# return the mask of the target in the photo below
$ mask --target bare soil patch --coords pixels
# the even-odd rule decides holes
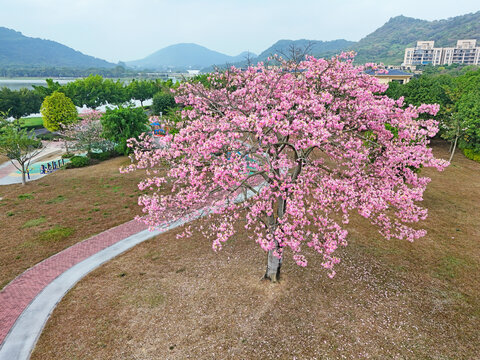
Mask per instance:
[[[246,240],[242,221],[236,224],[238,233],[220,253],[212,252],[211,241],[195,234],[192,238],[177,240],[173,231],[142,244],[90,274],[67,295],[55,310],[45,329],[31,359],[345,359],[478,359],[480,351],[480,217],[480,165],[457,154],[452,165],[442,173],[425,171],[432,179],[423,204],[429,208],[429,219],[420,225],[429,231],[426,237],[414,243],[383,240],[373,227],[359,217],[350,223],[350,245],[341,251],[342,262],[337,268],[337,276],[330,280],[320,266],[321,259],[311,254],[308,268],[299,268],[287,255],[279,284],[258,281],[264,271],[266,256],[256,244]],[[447,157],[447,147],[443,143],[434,147],[438,157]]]
[[[25,186],[18,184],[0,187],[0,265],[0,289],[20,273],[46,258],[72,245],[93,235],[133,219],[141,211],[136,201],[140,192],[137,186],[141,173],[124,175],[118,172],[119,167],[130,162],[128,158],[122,157],[107,161],[97,165],[79,169],[60,170],[41,179],[30,182]]]

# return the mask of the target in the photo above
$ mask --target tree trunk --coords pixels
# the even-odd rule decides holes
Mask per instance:
[[[460,130],[459,127],[459,123],[457,126],[457,132],[455,138],[455,139],[449,160],[450,163],[452,160],[456,149],[457,141],[459,137]]]
[[[272,282],[276,282],[280,280],[280,272],[283,260],[283,252],[280,257],[274,255],[274,252],[280,249],[278,242],[274,240],[276,249],[272,250],[269,250],[267,258],[267,268],[263,279],[268,279],[272,281]],[[277,219],[281,219],[284,215],[286,204],[286,200],[280,197],[277,201],[278,205],[277,212]],[[269,219],[270,231],[274,234],[277,224],[277,223],[273,215]]]
[[[283,256],[279,258],[278,257],[274,255],[274,250],[269,250],[267,258],[267,267],[266,272],[264,276],[264,279],[268,279],[272,281],[272,282],[276,282],[280,280],[280,272],[282,264],[283,258]]]
[[[22,168],[21,170],[22,174],[22,185],[26,185],[26,177],[25,164],[21,164]]]

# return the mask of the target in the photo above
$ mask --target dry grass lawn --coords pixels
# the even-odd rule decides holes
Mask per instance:
[[[350,245],[341,251],[342,262],[337,268],[337,276],[331,280],[321,268],[319,257],[311,256],[308,268],[299,268],[286,256],[282,280],[278,285],[259,281],[265,266],[265,255],[256,244],[245,240],[245,231],[240,221],[237,225],[238,233],[220,253],[213,253],[209,239],[199,237],[177,240],[173,231],[142,244],[90,274],[69,293],[58,306],[49,320],[31,359],[391,359],[480,359],[480,181],[480,165],[458,155],[446,172],[426,171],[433,179],[426,194],[424,205],[430,209],[429,219],[422,226],[428,230],[428,236],[414,243],[382,240],[375,230],[359,217],[350,223]],[[436,146],[437,155],[447,157],[446,146]]]
[[[9,158],[3,155],[0,155],[0,165],[10,160],[9,159]]]
[[[120,166],[129,163],[129,158],[120,157],[96,165],[78,169],[61,170],[38,180],[30,182],[24,187],[20,184],[0,186],[0,223],[0,289],[20,273],[46,258],[86,238],[132,219],[140,212],[136,201],[139,193],[137,186],[140,174],[121,175],[118,170]]]

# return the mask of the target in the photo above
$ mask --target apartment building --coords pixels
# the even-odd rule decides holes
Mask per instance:
[[[453,63],[473,65],[480,65],[480,47],[476,47],[476,39],[470,39],[468,40],[458,40],[456,47],[435,48],[434,41],[418,41],[416,48],[407,48],[405,51],[404,61],[403,65],[424,65],[428,64],[435,65],[449,65]]]

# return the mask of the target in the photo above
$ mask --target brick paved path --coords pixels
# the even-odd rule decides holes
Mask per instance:
[[[0,292],[0,350],[2,347],[5,339],[18,318],[29,305],[51,282],[70,268],[102,250],[146,229],[146,225],[139,221],[133,220],[101,233],[68,248],[39,263],[16,278]],[[175,221],[164,223],[160,228],[167,229],[172,223],[178,223],[176,226],[193,220],[208,214],[211,210],[205,211],[216,201],[216,206],[223,206],[223,201],[217,202],[224,194],[216,194],[216,196],[210,199],[205,207],[191,212]],[[244,195],[240,193],[236,198],[237,203],[245,200]],[[265,183],[251,185],[258,191]],[[248,192],[247,197],[253,196],[254,192]]]
[[[53,280],[71,267],[104,249],[122,240],[147,228],[144,224],[135,220],[131,221],[106,231],[74,245],[51,257],[43,261],[21,274],[3,289],[0,293],[0,348],[8,333],[17,319],[24,310],[41,291]]]

